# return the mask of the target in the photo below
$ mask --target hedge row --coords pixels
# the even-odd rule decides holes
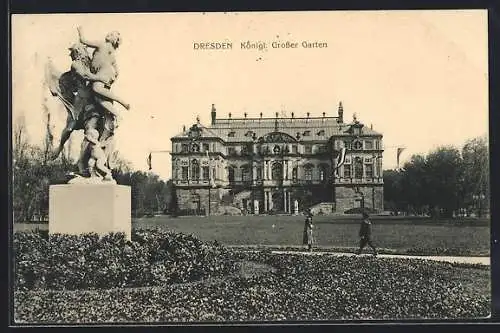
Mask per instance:
[[[62,322],[66,323],[99,322],[139,322],[234,321],[327,320],[440,318],[474,318],[488,316],[490,307],[489,292],[480,292],[469,285],[471,277],[475,285],[484,284],[489,278],[488,272],[456,268],[449,264],[419,260],[387,259],[364,257],[346,257],[290,255],[273,255],[267,252],[237,254],[238,258],[272,265],[275,269],[260,274],[247,276],[233,275],[220,279],[215,283],[200,283],[129,289],[124,288],[98,291],[22,291],[15,294],[15,319],[20,322]],[[472,274],[463,278],[462,274]]]
[[[124,234],[119,233],[109,234],[100,238],[97,234],[75,235],[48,235],[47,231],[19,232],[14,234],[13,243],[14,247],[15,289],[71,289],[96,289],[120,287],[136,287],[160,285],[193,281],[228,274],[233,268],[234,264],[225,248],[216,243],[204,243],[193,236],[158,230],[134,230],[130,241],[126,240]]]

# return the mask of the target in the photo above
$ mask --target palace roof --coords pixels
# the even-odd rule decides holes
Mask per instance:
[[[361,136],[381,136],[381,134],[366,126],[356,121],[349,123],[338,122],[339,117],[309,117],[307,118],[235,118],[215,119],[214,124],[207,126],[198,123],[180,133],[171,139],[176,139],[191,138],[190,133],[193,128],[199,128],[199,137],[204,138],[219,138],[226,142],[251,142],[264,136],[269,133],[278,132],[285,133],[300,141],[323,141],[328,139],[333,136],[346,136],[350,135],[349,131],[353,125],[361,126]]]

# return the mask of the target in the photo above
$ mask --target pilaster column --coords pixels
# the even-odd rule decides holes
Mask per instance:
[[[285,213],[287,212],[287,194],[286,190],[282,190],[284,191],[283,196],[283,201],[284,199],[283,206]]]
[[[264,211],[267,212],[268,210],[268,192],[264,191]]]
[[[288,192],[288,211],[291,215],[292,214],[291,205],[291,194],[292,193]]]

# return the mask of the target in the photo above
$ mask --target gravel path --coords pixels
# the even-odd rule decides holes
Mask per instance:
[[[476,257],[454,256],[423,256],[401,255],[380,254],[376,257],[383,258],[396,258],[417,259],[421,259],[439,261],[443,262],[458,263],[475,264],[486,265],[490,265],[490,257]],[[280,254],[290,254],[313,255],[321,255],[344,256],[355,256],[355,254],[351,253],[325,252],[319,251],[308,252],[306,251],[285,251],[275,250],[271,253]],[[360,256],[372,256],[371,252],[366,252]]]

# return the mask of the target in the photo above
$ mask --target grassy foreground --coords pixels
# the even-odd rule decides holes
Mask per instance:
[[[490,243],[490,229],[488,220],[432,220],[428,218],[413,218],[373,217],[373,236],[376,246],[383,249],[387,249],[386,253],[424,255],[456,255],[485,256],[489,255]],[[133,229],[158,228],[188,234],[192,234],[204,241],[211,241],[216,240],[222,244],[239,246],[256,245],[271,245],[281,247],[294,247],[302,244],[303,216],[231,216],[185,217],[173,218],[166,216],[160,217],[133,219]],[[342,248],[352,248],[358,245],[359,216],[348,217],[314,216],[316,245],[321,247]],[[47,229],[47,224],[14,224],[14,230]]]
[[[407,219],[373,218],[373,238],[377,247],[393,250],[387,253],[394,253],[422,255],[463,255],[478,256],[489,255],[490,243],[490,227],[483,222],[475,224],[468,221],[433,221],[429,219]],[[296,246],[302,244],[303,216],[222,216],[209,218],[197,217],[173,218],[163,217],[145,218],[134,220],[134,226],[145,228],[163,228],[179,232],[195,235],[202,240],[207,241],[215,240],[226,245],[259,245]],[[326,216],[314,216],[316,245],[326,247],[345,248],[356,247],[358,243],[359,218],[334,218]]]

